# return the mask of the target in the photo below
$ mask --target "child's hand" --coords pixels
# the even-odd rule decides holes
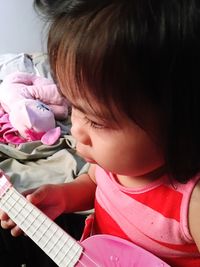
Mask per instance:
[[[63,213],[65,209],[65,205],[64,196],[62,190],[63,185],[45,185],[38,188],[29,190],[24,192],[23,195],[26,196],[27,200],[29,201],[36,206],[49,217],[54,220],[57,217],[62,213]],[[22,234],[22,230],[12,221],[6,213],[1,210],[0,211],[0,215],[1,227],[5,229],[11,229],[11,233],[13,236],[17,236],[21,234]]]

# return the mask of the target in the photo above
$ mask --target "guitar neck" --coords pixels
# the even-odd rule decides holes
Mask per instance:
[[[62,229],[31,203],[27,201],[25,197],[18,192],[9,182],[4,175],[0,179],[0,208],[5,211],[14,222],[44,251],[59,267],[74,266],[78,262],[83,250],[82,246]]]

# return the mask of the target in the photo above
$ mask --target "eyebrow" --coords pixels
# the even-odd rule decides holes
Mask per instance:
[[[111,116],[107,113],[104,114],[99,112],[95,112],[94,109],[90,108],[91,109],[85,109],[81,106],[77,104],[70,102],[72,106],[81,112],[85,114],[86,114],[99,118],[100,120],[105,121],[105,122],[110,120],[111,118],[112,120],[112,116]]]

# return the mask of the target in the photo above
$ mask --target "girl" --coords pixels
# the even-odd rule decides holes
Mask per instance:
[[[200,173],[200,160],[199,156],[200,146],[199,108],[200,36],[200,2],[196,0],[191,1],[117,0],[73,0],[45,1],[35,0],[36,4],[48,15],[51,21],[48,43],[48,52],[53,73],[62,93],[72,103],[72,134],[77,141],[77,152],[87,161],[91,163],[89,171],[68,184],[43,186],[29,193],[26,198],[39,207],[53,219],[61,214],[95,208],[94,219],[91,230],[93,234],[104,233],[122,237],[150,251],[174,267],[200,267]],[[6,229],[11,228],[12,235],[16,236],[21,232],[3,211],[1,217],[1,226]]]

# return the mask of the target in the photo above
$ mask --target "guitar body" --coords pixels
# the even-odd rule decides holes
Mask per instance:
[[[83,241],[81,244],[83,246],[84,250],[80,259],[80,262],[76,264],[76,267],[86,266],[89,267],[149,267],[169,267],[169,265],[164,262],[160,259],[154,255],[140,247],[126,240],[116,237],[108,235],[94,235]],[[94,264],[91,262],[94,261]]]
[[[3,173],[0,172],[0,208],[4,210],[17,225],[42,249],[59,267],[128,267],[170,267],[166,263],[149,252],[130,242],[121,238],[108,235],[94,235],[80,243],[75,240],[37,208],[18,192],[15,189]]]

